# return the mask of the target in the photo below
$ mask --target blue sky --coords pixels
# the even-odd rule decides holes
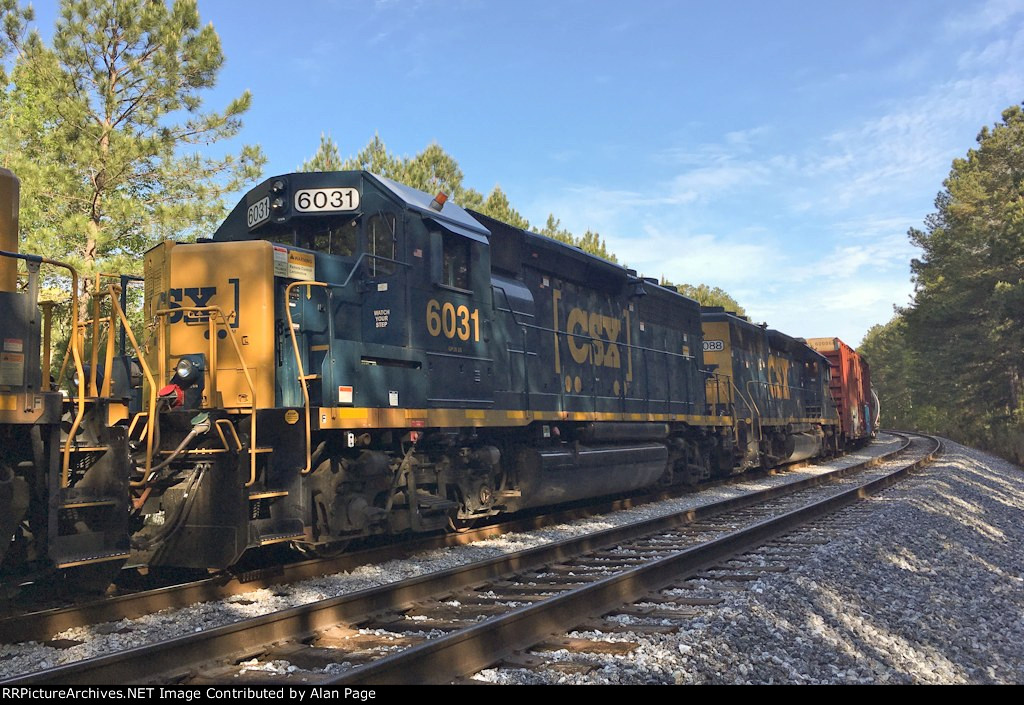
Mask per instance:
[[[346,157],[360,150],[376,132],[395,153],[411,156],[435,140],[463,167],[465,184],[485,193],[499,184],[516,208],[539,228],[552,212],[572,231],[598,230],[621,260],[649,276],[722,287],[739,301],[754,320],[802,337],[837,335],[856,346],[870,325],[887,321],[910,296],[908,227],[922,226],[954,158],[966,154],[982,125],[996,123],[1003,109],[1024,99],[1024,0],[921,0],[840,2],[641,0],[629,3],[600,0],[497,1],[369,0],[199,0],[201,16],[219,31],[227,60],[218,88],[208,93],[207,105],[218,108],[246,88],[255,98],[239,142],[260,143],[269,159],[266,175],[292,171],[315,152],[321,131],[331,134]],[[49,35],[55,2],[36,3],[39,25]]]

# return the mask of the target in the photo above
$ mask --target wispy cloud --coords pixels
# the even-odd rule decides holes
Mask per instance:
[[[967,10],[956,12],[949,16],[944,23],[944,28],[948,36],[961,36],[965,34],[975,34],[992,30],[1001,27],[1005,27],[1007,23],[1024,12],[1024,3],[1020,0],[988,0],[980,8],[975,5],[971,4]]]

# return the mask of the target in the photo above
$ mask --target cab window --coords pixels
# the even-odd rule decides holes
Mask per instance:
[[[295,232],[291,230],[288,231],[272,233],[265,238],[269,241],[278,244],[290,246],[295,246]]]
[[[368,255],[374,255],[368,258],[368,266],[370,275],[374,277],[393,274],[396,266],[393,262],[383,261],[378,258],[396,259],[396,220],[394,214],[383,213],[374,215],[368,221],[366,234]]]
[[[358,222],[354,219],[343,224],[336,224],[316,229],[313,233],[312,249],[324,253],[341,256],[352,256],[356,253]]]
[[[469,274],[470,248],[469,240],[449,232],[443,232],[443,257],[442,284],[448,286],[466,290],[470,288]]]

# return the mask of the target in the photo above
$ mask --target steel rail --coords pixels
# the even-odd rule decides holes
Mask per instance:
[[[486,582],[511,572],[537,567],[661,530],[665,530],[728,511],[742,508],[811,487],[815,487],[886,461],[906,451],[910,444],[909,440],[898,449],[877,457],[827,473],[676,513],[557,542],[434,573],[270,614],[132,649],[16,677],[7,682],[14,684],[51,684],[130,683],[143,682],[159,673],[183,673],[191,666],[236,654],[251,654],[258,645],[298,638],[339,623],[356,621],[365,615],[398,609],[431,596]]]
[[[341,556],[315,559],[264,568],[230,571],[199,580],[71,605],[0,618],[0,633],[5,643],[48,640],[55,634],[75,627],[134,618],[166,609],[181,608],[200,602],[225,598],[276,585],[291,583],[353,569],[367,564],[408,557],[417,552],[466,544],[512,532],[535,530],[557,524],[693,494],[692,489],[674,488],[648,495],[610,500],[564,509],[557,512],[521,517],[457,533],[426,537],[349,552]],[[709,486],[718,487],[760,479],[763,474],[748,472]],[[878,462],[904,449],[899,449],[864,462]],[[849,472],[866,466],[859,463],[834,472]]]
[[[932,438],[937,447],[921,459],[899,470],[828,498],[739,530],[638,567],[489,619],[476,625],[404,650],[324,681],[324,685],[386,684],[444,684],[487,667],[519,650],[527,648],[625,604],[630,603],[734,555],[751,549],[820,517],[856,502],[894,484],[915,469],[935,459],[941,451],[941,442]]]

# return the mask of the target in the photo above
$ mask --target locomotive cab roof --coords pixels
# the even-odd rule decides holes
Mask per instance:
[[[299,222],[341,217],[359,217],[366,210],[376,210],[378,206],[365,204],[379,203],[381,199],[433,221],[442,228],[476,241],[487,243],[491,233],[465,210],[451,201],[445,202],[440,210],[432,206],[434,196],[367,171],[299,172],[271,177],[251,189],[237,204],[212,237],[216,241],[271,238],[294,228]]]

